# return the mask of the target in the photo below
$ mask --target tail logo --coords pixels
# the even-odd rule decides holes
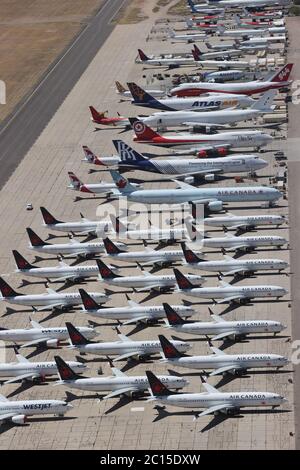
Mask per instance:
[[[11,292],[10,288],[6,285],[1,288],[1,289],[3,296],[9,296]]]
[[[194,257],[192,253],[190,252],[192,251],[187,251],[186,254],[186,258],[189,263],[195,262],[194,261]]]
[[[116,186],[121,189],[124,189],[126,187],[127,183],[125,179],[124,178],[120,178],[116,183]]]
[[[111,272],[108,268],[105,268],[101,269],[101,274],[103,277],[107,277],[110,276]]]
[[[22,258],[18,260],[19,269],[26,269],[27,263]]]
[[[71,337],[72,341],[78,342],[81,341],[81,335],[77,334],[79,333],[74,332]]]
[[[65,367],[61,367],[63,368],[60,368],[60,375],[65,379],[67,379],[71,377],[72,375],[69,369]]]
[[[137,135],[141,135],[145,132],[146,128],[144,124],[141,122],[135,122],[133,126],[134,130]]]
[[[93,308],[94,304],[95,303],[91,300],[93,299],[88,298],[86,299],[85,300],[85,305],[89,308]]]
[[[169,316],[169,320],[174,321],[172,322],[176,322],[177,320],[177,315],[173,314],[175,313],[170,313]],[[168,351],[168,348],[165,348],[166,352],[170,352],[172,351]],[[170,348],[169,348],[170,350],[172,349]]]
[[[163,389],[163,387],[159,384],[157,383],[152,386],[153,392],[157,392],[158,393],[162,391]]]
[[[168,347],[167,345],[164,349],[166,354],[169,355],[173,355],[173,351],[174,352],[172,347],[168,345]]]
[[[31,236],[31,240],[33,244],[38,244],[36,245],[40,244],[40,240],[41,241],[35,234],[33,235],[33,233]]]
[[[188,283],[187,279],[183,278],[181,279],[180,280],[180,288],[185,289],[189,288],[189,281]]]
[[[135,84],[133,85],[132,86],[132,90],[134,94],[140,101],[143,101],[145,96],[145,94],[144,90],[143,90]]]

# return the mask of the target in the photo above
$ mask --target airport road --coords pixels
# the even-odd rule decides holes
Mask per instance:
[[[300,320],[299,316],[300,306],[300,294],[299,290],[300,278],[300,250],[299,246],[300,228],[300,190],[299,186],[300,170],[299,145],[299,123],[300,109],[299,104],[291,104],[289,106],[289,116],[288,139],[287,143],[288,147],[288,157],[289,161],[288,165],[289,185],[289,208],[290,230],[291,263],[292,281],[291,279],[292,297],[292,338],[295,342],[300,339]],[[295,80],[299,80],[300,74],[300,66],[299,62],[300,56],[300,51],[298,43],[298,39],[299,17],[288,18],[289,37],[290,43],[288,51],[288,60],[294,63],[294,67],[293,76]],[[294,399],[295,421],[295,439],[296,449],[300,450],[300,365],[294,364]]]
[[[107,0],[98,12],[84,28],[70,46],[49,70],[32,93],[23,100],[11,116],[0,125],[0,139],[1,143],[0,154],[1,173],[0,178],[0,187],[2,187],[26,153],[30,148],[87,67],[114,28],[111,20],[123,4],[125,0]]]
[[[33,262],[34,256],[28,250],[25,228],[30,226],[45,239],[49,232],[42,227],[38,207],[43,204],[61,220],[77,220],[80,211],[90,218],[95,217],[97,205],[101,200],[83,195],[82,199],[74,202],[75,193],[67,189],[67,171],[72,170],[85,181],[96,182],[99,178],[110,179],[106,172],[89,174],[90,167],[81,162],[82,154],[81,145],[87,144],[99,155],[113,152],[112,138],[120,137],[130,144],[132,140],[131,132],[120,134],[117,128],[95,132],[89,118],[88,105],[92,104],[100,110],[108,109],[112,116],[119,110],[124,116],[139,112],[127,103],[118,103],[113,80],[124,82],[134,80],[145,85],[143,66],[134,63],[137,47],[141,46],[149,54],[162,50],[166,53],[171,47],[169,43],[145,39],[158,15],[150,16],[156,2],[149,0],[147,7],[150,19],[134,25],[118,25],[108,38],[3,188],[0,194],[1,239],[0,254],[0,272],[15,288],[27,293],[44,292],[44,283],[34,283],[20,287],[22,276],[13,273],[14,265],[10,249],[17,248]],[[74,407],[65,419],[32,418],[27,428],[2,426],[0,437],[0,449],[196,449],[294,449],[293,386],[290,381],[291,369],[289,364],[284,371],[258,371],[233,380],[219,377],[209,381],[214,385],[219,384],[223,391],[253,390],[278,392],[288,398],[290,404],[277,410],[243,412],[241,417],[226,419],[205,417],[194,422],[186,410],[174,408],[162,415],[153,409],[153,404],[142,401],[110,400],[99,402],[96,396],[75,391]],[[290,356],[290,338],[291,332],[289,299],[288,295],[279,301],[252,302],[247,306],[231,310],[223,306],[213,306],[214,313],[224,313],[225,319],[271,319],[283,321],[288,327],[278,337],[250,338],[243,342],[229,346],[226,351],[234,353],[276,353]],[[45,326],[63,325],[67,320],[82,326],[89,320],[96,320],[99,339],[108,341],[117,339],[112,323],[85,316],[79,309],[54,316],[47,312],[34,314],[35,319],[42,321]],[[18,399],[54,397],[63,399],[66,389],[52,386],[53,380],[43,385],[24,389],[14,385],[4,386],[1,391],[4,395]],[[13,312],[1,304],[1,326],[14,328],[28,326],[29,310],[18,308]],[[246,284],[277,284],[289,289],[290,278],[283,273],[265,273],[240,281]],[[145,328],[124,327],[123,331],[136,339],[155,339],[162,331],[170,338],[171,334],[161,326]],[[281,200],[277,208],[264,210],[244,204],[229,209],[238,214],[262,212],[288,215],[287,201]],[[157,373],[166,373],[167,369],[156,359],[130,367],[120,364],[131,375],[143,374],[148,368]],[[52,358],[57,352],[67,360],[75,357],[74,352],[64,346],[58,350],[39,351],[35,356],[33,349],[23,349],[24,354],[42,360]],[[101,366],[105,375],[112,374],[104,358],[86,357],[89,366],[88,375],[93,377]],[[279,251],[272,249],[259,249],[252,257],[276,257],[289,261],[289,250],[285,248]],[[192,343],[192,354],[205,354],[209,352],[206,341],[186,334],[185,339]],[[165,300],[175,304],[183,302],[181,295],[174,293],[149,299],[147,304],[160,304]],[[273,152],[263,154],[271,164],[262,173],[263,177],[258,181],[268,184],[268,177],[275,172]],[[195,320],[209,320],[208,304],[201,301],[196,306]],[[186,374],[189,381],[188,391],[200,391],[201,387],[198,375],[177,369]],[[166,183],[156,184],[150,176],[137,171],[133,177],[146,179],[145,188],[166,187]],[[109,306],[125,306],[125,295],[116,291]],[[83,285],[89,290],[103,290],[103,284],[92,280]],[[45,258],[38,266],[55,265],[57,260]],[[129,294],[133,300],[143,301],[147,294]],[[132,274],[140,271],[123,265],[122,273]],[[288,238],[288,227],[284,226],[275,232]],[[11,362],[14,358],[12,347],[7,347],[7,359]],[[218,278],[208,276],[207,285],[216,285]],[[32,202],[34,210],[30,212],[25,211],[25,202]],[[271,235],[275,230],[265,229],[253,233]],[[186,50],[186,45],[172,45],[172,50]],[[283,148],[285,141],[276,141],[273,148]],[[208,259],[218,259],[221,253],[211,252]],[[227,186],[236,184],[230,179],[221,183]],[[67,238],[59,237],[52,240],[64,242]],[[151,151],[150,147],[140,146],[140,150]],[[217,237],[222,231],[212,231]],[[77,286],[67,288],[73,292]],[[183,267],[184,273],[191,270]]]

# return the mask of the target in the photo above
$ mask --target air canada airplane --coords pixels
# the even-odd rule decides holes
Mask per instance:
[[[268,320],[246,320],[228,321],[218,315],[213,314],[212,310],[208,309],[211,317],[213,321],[208,322],[184,320],[177,310],[177,313],[168,303],[163,303],[163,305],[167,319],[165,321],[167,328],[179,333],[183,333],[210,336],[210,341],[223,340],[239,340],[244,338],[249,334],[260,334],[273,333],[274,336],[286,328],[287,327],[278,321]]]
[[[216,287],[202,287],[194,288],[190,282],[178,269],[174,269],[174,274],[175,274],[178,286],[178,292],[185,294],[189,296],[212,299],[218,304],[235,302],[242,303],[246,303],[255,298],[267,298],[274,297],[277,299],[287,294],[287,290],[281,286],[271,285],[232,285],[223,281],[220,281],[220,285]]]
[[[92,221],[86,218],[81,214],[81,220],[74,222],[65,222],[57,220],[46,208],[42,207],[40,208],[44,222],[43,226],[51,230],[74,233],[89,234],[95,234],[100,236],[111,229],[111,225],[109,221]]]
[[[209,210],[218,212],[222,210],[224,202],[268,201],[271,205],[277,200],[282,197],[282,193],[274,188],[262,186],[226,187],[206,188],[196,188],[184,182],[176,181],[180,189],[160,189],[140,190],[133,187],[131,185],[125,177],[120,175],[117,171],[111,170],[111,174],[120,192],[120,196],[126,196],[129,201],[148,204],[180,204],[188,202],[193,202],[205,205]]]
[[[142,305],[133,301],[128,298],[128,306],[103,308],[83,289],[79,289],[83,305],[82,309],[83,313],[96,317],[99,319],[112,319],[122,323],[122,325],[127,325],[137,323],[142,323],[151,324],[165,318],[165,313],[164,308],[160,305]],[[171,307],[174,311],[180,313],[185,318],[192,316],[195,312],[191,306],[179,304],[181,305],[172,305]]]
[[[117,356],[113,362],[132,359],[139,359],[150,356],[161,352],[161,346],[159,340],[151,340],[135,341],[122,334],[118,334],[119,338],[119,341],[109,342],[94,342],[90,341],[76,328],[70,323],[66,323],[68,330],[72,347],[78,349],[81,353],[85,353],[109,356],[113,355]],[[170,343],[174,344],[179,351],[187,351],[191,347],[188,343],[181,341],[175,340]]]
[[[268,162],[253,154],[238,154],[218,159],[211,158],[205,159],[180,159],[176,158],[170,159],[160,159],[156,161],[145,157],[124,143],[120,146],[117,141],[115,145],[122,148],[120,155],[121,159],[119,166],[119,170],[128,170],[137,169],[143,171],[157,173],[170,176],[175,176],[188,182],[194,177],[198,178],[202,178],[207,181],[211,181],[215,179],[217,174],[238,173],[253,173],[267,166]]]
[[[51,310],[64,310],[81,303],[81,299],[78,292],[56,292],[55,290],[48,288],[46,290],[47,292],[43,294],[24,294],[17,292],[0,277],[0,293],[1,291],[0,301],[4,301],[10,304],[28,306],[33,308],[38,311]],[[93,299],[95,299],[99,305],[106,302],[111,298],[105,294],[92,292],[90,294]]]
[[[253,215],[237,216],[228,212],[223,216],[209,217],[204,219],[204,224],[208,226],[215,227],[223,227],[224,230],[250,230],[259,226],[275,226],[276,228],[286,222],[285,217],[281,215],[265,214],[257,214]]]
[[[202,413],[195,412],[195,418],[211,414],[223,413],[229,415],[234,415],[240,413],[240,408],[247,407],[270,407],[275,408],[288,401],[284,397],[276,393],[264,392],[259,391],[255,392],[246,391],[244,392],[221,392],[217,389],[206,382],[200,374],[201,382],[206,391],[203,393],[178,393],[171,391],[150,371],[146,371],[152,394],[151,398],[147,401],[157,401],[162,405],[167,405],[192,409],[205,408]]]
[[[128,396],[133,397],[141,395],[149,389],[149,383],[146,376],[129,376],[117,368],[116,367],[112,367],[113,376],[103,377],[82,377],[76,373],[72,366],[68,364],[59,356],[54,357],[56,363],[60,380],[53,385],[63,385],[67,387],[85,391],[106,392],[110,392],[101,399],[108,399],[123,396]],[[181,389],[189,383],[187,380],[178,376],[167,375],[157,376],[161,382],[165,384],[171,389]]]
[[[176,349],[163,335],[159,335],[159,339],[161,344],[163,353],[162,356],[165,363],[172,366],[205,370],[210,369],[214,370],[208,375],[212,376],[227,373],[240,375],[246,373],[249,369],[256,368],[268,368],[270,367],[278,369],[285,366],[289,361],[283,356],[276,354],[255,353],[241,354],[228,354],[221,350],[210,345],[210,348],[213,354],[201,356],[189,356],[178,351]]]
[[[16,356],[17,362],[9,363],[0,363],[0,377],[13,377],[4,381],[2,385],[23,381],[42,382],[49,376],[57,375],[57,367],[55,361],[41,362],[31,362],[16,350]],[[67,365],[73,369],[78,374],[82,373],[86,369],[86,365],[75,361],[68,361]]]
[[[52,414],[61,417],[67,412],[74,407],[73,406],[64,401],[47,399],[39,400],[9,400],[1,394],[0,396],[0,424],[6,422],[20,425],[24,425],[27,421],[27,416]]]

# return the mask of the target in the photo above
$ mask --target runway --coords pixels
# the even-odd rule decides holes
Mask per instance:
[[[12,115],[5,120],[0,127],[0,162],[1,166],[0,181],[0,189],[3,186],[57,110],[108,37],[115,27],[110,22],[126,0],[106,0],[96,16],[92,17],[91,21],[81,32],[74,41],[56,62],[50,68],[46,74],[30,95],[24,98]]]

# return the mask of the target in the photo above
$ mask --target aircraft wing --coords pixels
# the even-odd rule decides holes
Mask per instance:
[[[135,351],[118,356],[114,359],[113,358],[113,362],[121,361],[122,360],[131,358],[137,356],[141,355],[145,352],[141,351],[137,351],[139,350]]]
[[[236,331],[232,330],[233,331],[229,331],[227,332],[221,333],[217,335],[210,339],[213,340],[211,341],[222,339],[230,336],[236,334]]]
[[[70,280],[74,280],[79,277],[78,276],[73,274],[68,274],[70,275],[66,275],[58,278],[55,278],[55,281],[59,282],[64,281]]]
[[[4,384],[8,384],[13,383],[24,380],[25,379],[29,379],[34,380],[32,379],[38,378],[41,376],[38,374],[26,373],[28,374],[25,374],[15,377],[4,382]]]
[[[61,303],[57,303],[55,304],[51,304],[40,307],[35,308],[36,311],[40,312],[42,311],[51,309],[56,308],[60,308],[65,304]]]
[[[152,283],[154,284],[149,285],[139,288],[133,288],[134,291],[139,292],[143,292],[147,291],[146,292],[152,289],[159,288],[160,288],[160,285],[156,283]]]
[[[149,316],[143,316],[139,317],[136,317],[132,319],[127,320],[121,324],[125,325],[129,325],[137,322],[140,321],[148,320]]]
[[[214,127],[218,127],[222,128],[226,127],[226,126],[219,123],[215,123],[200,121],[202,122],[196,121],[198,122],[189,121],[185,121],[187,122],[182,122],[181,125],[186,126],[199,126]]]
[[[234,295],[236,296],[226,297],[217,301],[217,304],[220,304],[233,301],[236,300],[240,300],[247,297],[243,296],[244,295]]]
[[[51,340],[51,338],[45,337],[46,338],[42,338],[35,340],[27,342],[21,345],[20,348],[30,347],[31,346],[35,346],[45,342],[48,340]]]
[[[248,248],[248,245],[240,244],[241,245],[237,245],[233,247],[228,248],[230,249],[238,250],[240,249],[244,249]]]
[[[213,376],[218,375],[223,373],[232,371],[238,368],[234,365],[229,365],[231,366],[225,366],[217,369],[210,373],[209,376]]]
[[[120,395],[134,392],[138,391],[138,388],[134,387],[129,387],[125,388],[121,388],[110,393],[103,397],[103,399],[107,399],[115,397]]]
[[[226,276],[233,275],[243,272],[245,270],[242,268],[236,268],[236,269],[226,272],[222,275]]]
[[[0,422],[5,420],[11,418],[17,414],[18,413],[6,413],[8,414],[0,415]]]
[[[229,404],[222,404],[220,405],[216,405],[209,408],[205,410],[199,414],[198,413],[197,417],[201,417],[206,415],[211,414],[218,411],[226,410],[232,408],[233,408],[233,406]]]
[[[221,173],[224,171],[220,168],[219,168],[215,167],[217,168],[203,170],[192,172],[182,173],[176,176],[179,177],[197,176],[197,175],[201,176],[205,175],[209,173],[211,174],[211,173],[215,174],[217,173]]]

